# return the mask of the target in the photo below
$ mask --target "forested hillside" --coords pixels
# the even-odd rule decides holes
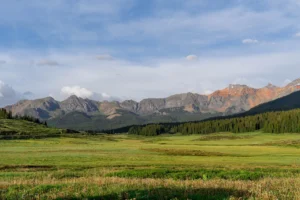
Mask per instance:
[[[157,135],[165,133],[171,133],[194,134],[205,134],[221,132],[230,132],[237,133],[250,132],[260,130],[270,133],[300,133],[300,109],[293,110],[287,111],[269,112],[252,116],[237,117],[226,119],[221,119],[199,122],[194,122],[178,124],[152,124],[144,126],[134,126],[129,129],[130,134],[146,135],[148,136],[153,135]]]

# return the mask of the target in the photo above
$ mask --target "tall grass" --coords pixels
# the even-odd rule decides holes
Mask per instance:
[[[258,181],[238,181],[217,179],[205,181],[201,180],[188,180],[182,181],[170,179],[134,179],[118,178],[92,177],[88,178],[56,180],[51,179],[40,181],[36,180],[32,180],[25,183],[21,181],[10,185],[0,185],[0,199],[134,199],[198,199],[300,199],[300,178],[282,178],[278,179],[272,178],[263,179]]]

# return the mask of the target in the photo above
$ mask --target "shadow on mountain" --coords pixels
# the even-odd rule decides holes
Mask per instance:
[[[150,200],[148,199],[154,200],[185,199],[191,199],[196,200],[194,199],[209,200],[221,200],[233,198],[245,198],[250,197],[250,193],[246,191],[242,190],[237,190],[222,188],[210,188],[188,189],[164,188],[157,188],[150,190],[132,190],[126,191],[119,193],[113,193],[101,196],[84,196],[80,198],[64,198],[62,199],[73,200],[85,199],[90,200],[125,200],[129,199],[146,200]]]

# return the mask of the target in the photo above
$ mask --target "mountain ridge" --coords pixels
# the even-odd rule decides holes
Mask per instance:
[[[261,88],[253,88],[246,85],[238,84],[231,84],[227,87],[220,90],[217,90],[208,95],[188,92],[188,93],[175,94],[165,98],[150,98],[144,99],[138,102],[133,100],[115,101],[97,101],[88,99],[84,99],[73,95],[62,101],[58,101],[51,97],[33,100],[23,100],[13,105],[5,107],[6,110],[10,111],[15,115],[29,115],[44,120],[50,121],[54,126],[58,124],[67,128],[73,128],[71,123],[87,124],[94,123],[93,127],[97,127],[97,123],[101,126],[108,126],[104,123],[115,124],[120,123],[124,125],[133,125],[129,123],[170,122],[181,122],[189,120],[193,121],[214,116],[225,116],[244,112],[259,105],[279,98],[300,90],[300,79],[297,79],[283,87],[278,87],[270,83],[266,86]],[[77,121],[71,120],[73,112],[77,117]],[[58,121],[67,121],[71,124],[64,125]],[[85,113],[80,118],[78,113]]]

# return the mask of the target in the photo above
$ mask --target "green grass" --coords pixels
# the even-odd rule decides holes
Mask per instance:
[[[23,120],[7,119],[1,119],[0,122],[0,139],[18,139],[37,138],[54,137],[59,135],[65,132],[64,130],[60,129],[53,128],[49,128],[41,124],[39,124]]]
[[[163,135],[155,137],[146,137],[131,135],[107,135],[67,137],[55,137],[38,139],[18,140],[0,140],[0,199],[151,199],[239,199],[237,198],[248,199],[254,198],[259,199],[275,197],[279,199],[295,199],[300,193],[300,178],[299,174],[300,156],[300,134],[268,134],[257,132],[244,134],[223,133],[208,135],[197,135],[183,136],[178,134],[174,135]],[[33,127],[35,133],[48,128]],[[9,126],[9,122],[5,122],[5,127]],[[29,130],[32,124],[27,124]],[[51,128],[48,133],[53,133]],[[2,122],[0,128],[4,127]]]
[[[117,177],[132,178],[156,178],[169,179],[169,178],[177,180],[191,180],[200,179],[205,180],[214,179],[237,180],[258,180],[267,177],[286,177],[287,175],[292,176],[300,174],[300,170],[288,170],[266,169],[257,169],[252,169],[248,170],[242,169],[237,169],[233,170],[227,169],[190,169],[180,170],[158,169],[145,169],[127,170],[116,172],[108,173],[107,176],[110,177],[119,176]]]

